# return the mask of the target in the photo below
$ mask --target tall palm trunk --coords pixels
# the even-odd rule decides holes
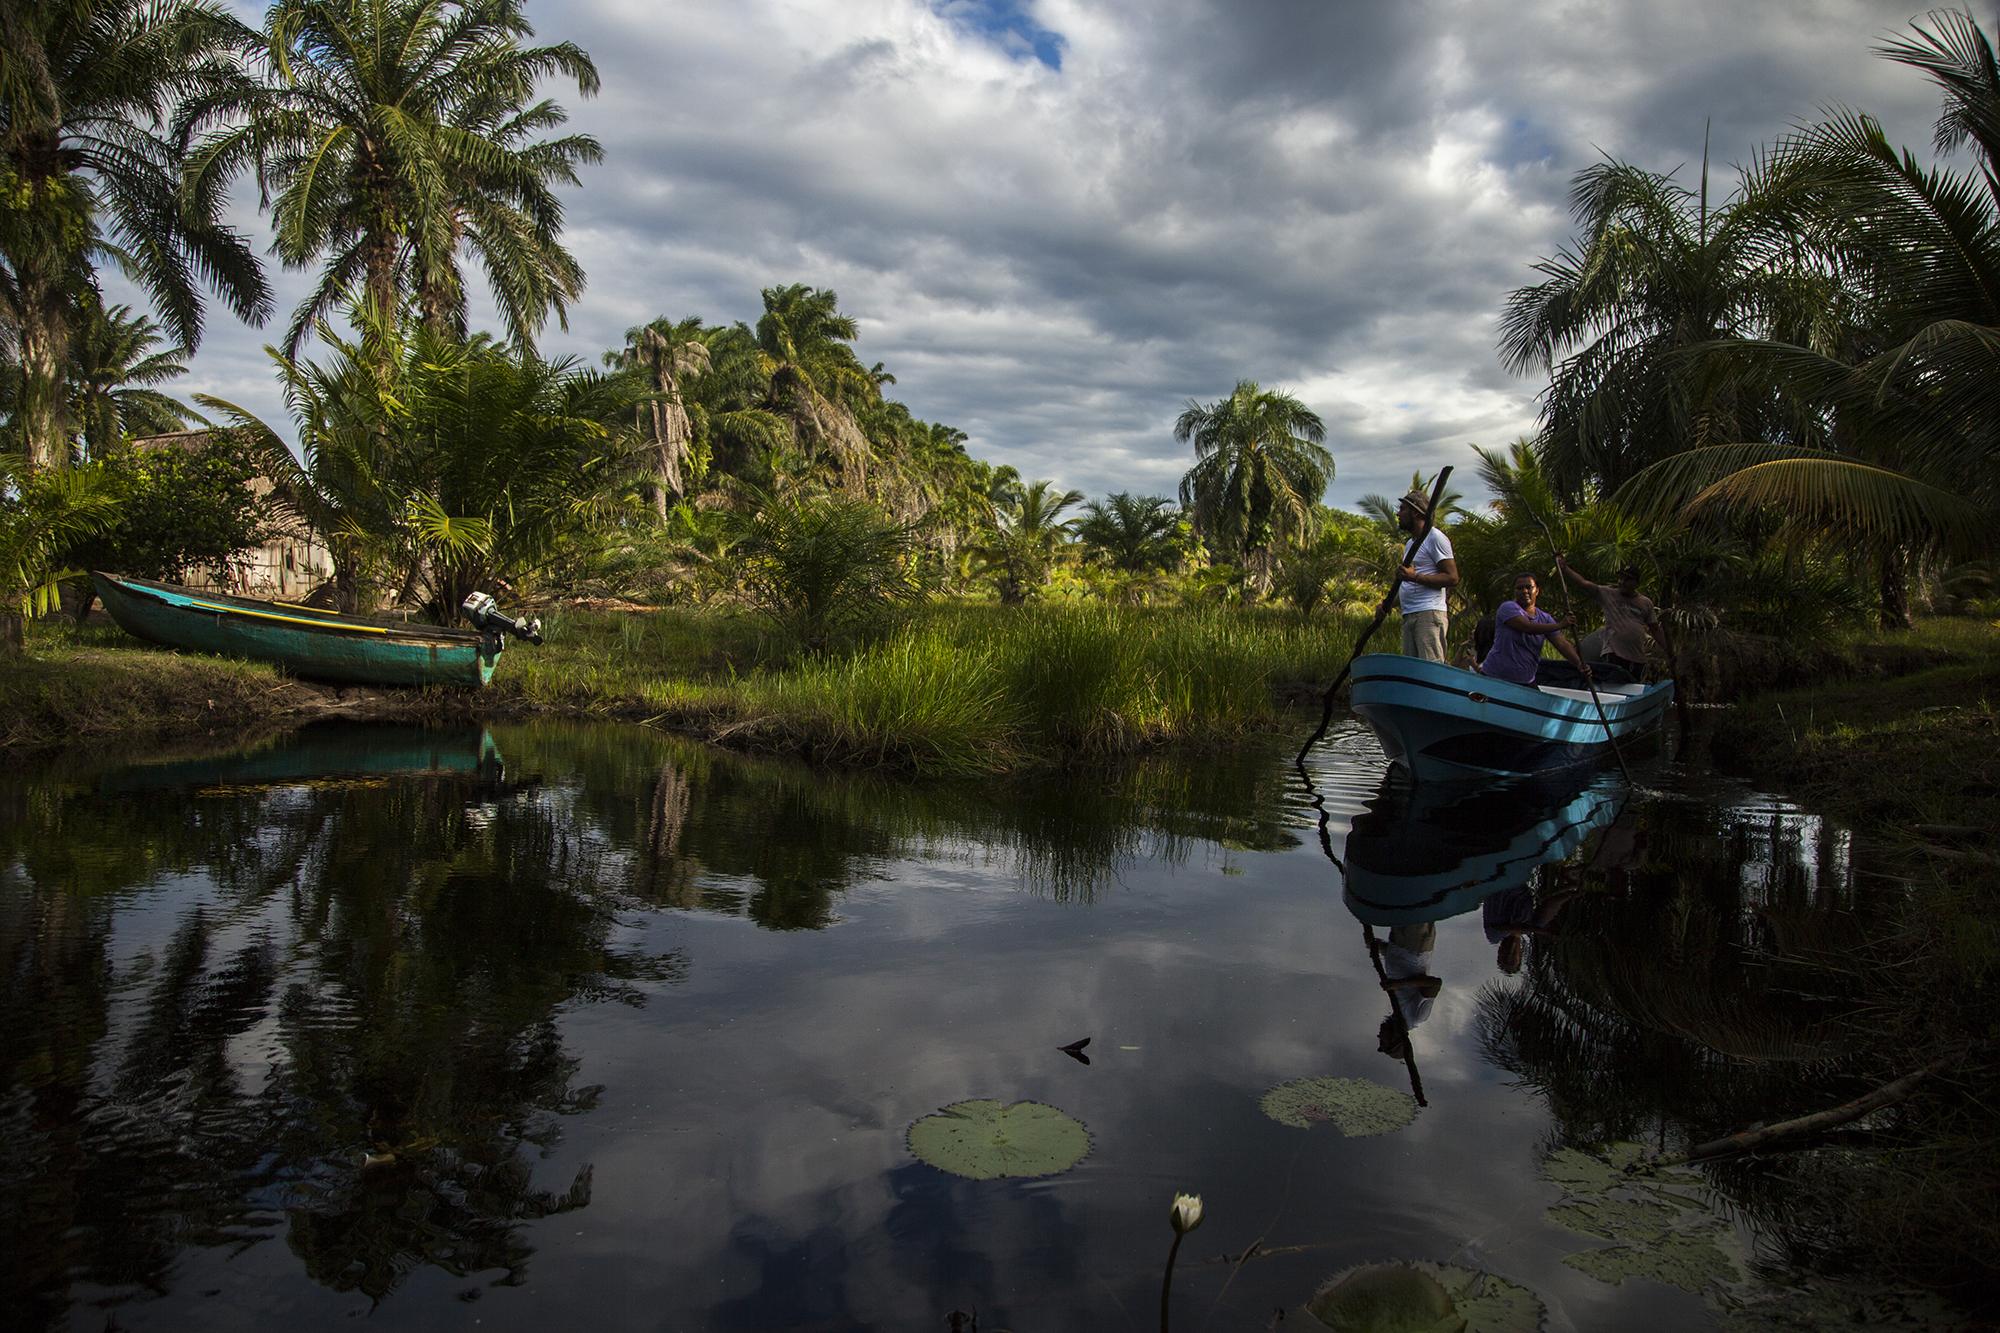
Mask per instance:
[[[1888,630],[1906,630],[1913,627],[1913,619],[1910,606],[1907,573],[1907,554],[1899,550],[1883,552],[1879,560],[1879,616],[1881,628]]]
[[[19,417],[31,468],[61,467],[68,463],[68,407],[62,367],[67,350],[67,328],[59,313],[60,301],[45,282],[24,276],[22,307],[18,336],[22,381]]]

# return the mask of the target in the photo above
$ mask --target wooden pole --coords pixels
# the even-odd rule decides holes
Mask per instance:
[[[1425,531],[1413,537],[1371,622],[1357,639],[1349,658],[1323,696],[1322,716],[1317,728],[1304,744],[1294,760],[1302,769],[1306,754],[1325,734],[1329,726],[1337,691],[1347,679],[1354,661],[1362,652],[1372,635],[1380,628],[1396,598],[1402,579],[1401,569],[1412,562],[1421,543],[1434,527],[1436,509],[1453,468],[1447,465],[1439,473],[1434,483],[1425,515]]]
[[[1628,786],[1636,786],[1601,703],[1601,699],[1592,677],[1586,668],[1583,677],[1610,746]],[[1556,563],[1556,570],[1564,594],[1566,609],[1573,628],[1576,620],[1573,601],[1562,562],[1563,558],[1550,530],[1539,514],[1533,514],[1537,523],[1541,527]]]

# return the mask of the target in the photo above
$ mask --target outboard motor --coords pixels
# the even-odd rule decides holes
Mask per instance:
[[[475,592],[466,597],[461,608],[473,627],[483,633],[495,634],[507,633],[532,644],[540,645],[543,641],[539,617],[519,622],[500,611],[494,598],[489,593]]]

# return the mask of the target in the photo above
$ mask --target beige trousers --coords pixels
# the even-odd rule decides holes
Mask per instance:
[[[1439,663],[1445,663],[1447,617],[1443,610],[1402,614],[1402,654]]]

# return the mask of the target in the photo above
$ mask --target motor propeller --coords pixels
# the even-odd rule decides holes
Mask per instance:
[[[539,617],[519,621],[500,611],[493,596],[483,592],[474,592],[465,598],[461,608],[473,627],[483,632],[491,630],[505,632],[532,644],[539,645],[543,642]]]

